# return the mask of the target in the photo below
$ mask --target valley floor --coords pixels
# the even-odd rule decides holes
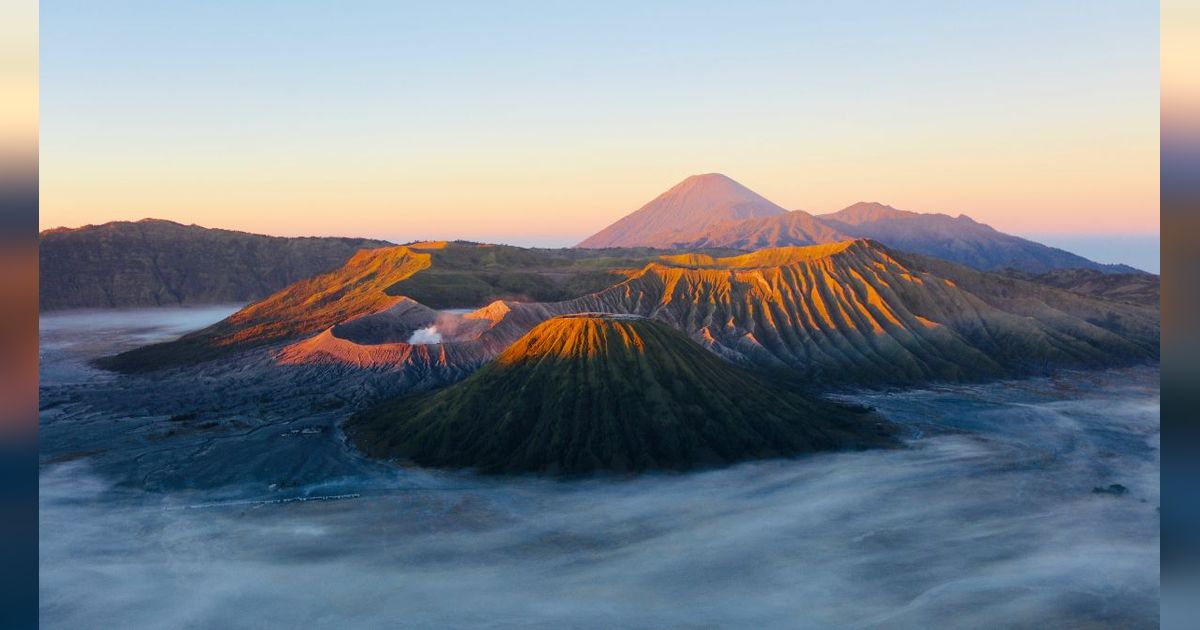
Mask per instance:
[[[515,628],[806,627],[1157,627],[1159,587],[1159,394],[1157,368],[1062,373],[1052,378],[848,395],[909,429],[909,448],[757,462],[700,473],[560,481],[401,469],[365,459],[346,446],[336,425],[355,403],[302,383],[282,395],[250,372],[235,392],[230,380],[207,381],[203,376],[113,377],[86,367],[84,359],[179,333],[228,314],[233,308],[49,315],[42,320],[41,620],[44,627],[511,627]]]

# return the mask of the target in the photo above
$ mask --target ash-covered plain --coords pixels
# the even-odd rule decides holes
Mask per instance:
[[[1157,368],[1061,373],[1057,377],[847,395],[909,429],[906,448],[763,461],[697,473],[559,480],[530,477],[493,477],[396,467],[365,459],[346,444],[336,425],[350,411],[301,379],[284,401],[269,393],[278,384],[181,372],[142,377],[113,376],[87,367],[86,360],[215,321],[233,309],[179,309],[43,316],[40,622],[46,627],[482,627],[499,628],[1158,627],[1159,388]]]

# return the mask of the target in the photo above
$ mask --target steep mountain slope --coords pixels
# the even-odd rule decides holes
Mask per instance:
[[[1158,309],[1104,300],[918,255],[897,252],[872,241],[859,240],[805,247],[775,248],[724,258],[699,253],[663,256],[637,269],[625,270],[610,287],[561,302],[498,301],[470,313],[435,311],[396,293],[413,274],[426,273],[440,250],[402,247],[362,252],[341,271],[298,284],[212,327],[170,343],[143,348],[109,359],[104,365],[130,372],[191,363],[265,345],[277,364],[343,366],[417,374],[462,375],[492,358],[540,322],[558,315],[585,312],[633,314],[667,323],[727,360],[817,386],[908,384],[939,380],[971,380],[1039,373],[1061,366],[1107,366],[1154,360],[1158,355]],[[437,338],[417,343],[414,333],[426,328]]]
[[[906,264],[943,278],[970,293],[1007,312],[1065,332],[1085,333],[1095,328],[1101,328],[1112,333],[1128,344],[1142,351],[1152,358],[1158,358],[1160,335],[1159,310],[1156,305],[1144,306],[1101,299],[1035,282],[1026,281],[1001,274],[982,272],[957,263],[915,254],[902,254]],[[1090,337],[1084,337],[1096,349],[1109,349],[1106,343]]]
[[[40,309],[45,310],[73,308],[97,308],[239,302],[260,299],[296,281],[337,268],[360,249],[387,246],[385,241],[348,238],[290,238],[266,236],[149,219],[136,222],[116,222],[74,229],[57,228],[40,233]]]
[[[1032,283],[974,271],[957,264],[897,253],[870,240],[797,248],[768,249],[732,258],[666,257],[616,287],[557,306],[562,311],[600,311],[634,313],[667,322],[728,359],[767,368],[787,368],[809,382],[877,384],[986,378],[1040,372],[1056,366],[1097,366],[1156,359],[1158,340],[1157,310],[1104,301]]]
[[[583,248],[624,247],[642,246],[668,248],[696,240],[706,229],[730,222],[762,217],[784,215],[787,211],[724,175],[713,173],[689,177],[637,210],[576,245]]]
[[[723,175],[710,174],[690,177],[641,208],[580,243],[577,247],[640,246],[663,248],[709,247],[751,250],[772,247],[799,246],[865,238],[875,240],[893,248],[958,262],[982,270],[1013,269],[1030,273],[1072,268],[1094,269],[1107,273],[1136,272],[1131,266],[1101,264],[1072,253],[1000,232],[963,215],[925,214],[903,211],[878,203],[861,202],[837,212],[816,216],[800,211],[788,212]]]
[[[753,250],[771,247],[800,246],[851,240],[848,236],[804,211],[796,210],[783,215],[764,217],[717,225],[707,230],[703,235],[689,243],[688,247],[724,247],[745,250]]]
[[[834,213],[819,215],[818,219],[842,233],[852,237],[874,239],[890,247],[961,263],[982,270],[1000,270],[1010,268],[1033,273],[1042,273],[1050,270],[1072,268],[1085,268],[1108,272],[1134,272],[1133,268],[1123,265],[1109,265],[1098,263],[1066,251],[1000,232],[965,215],[953,217],[943,214],[923,214],[899,210],[882,204],[861,202]]]
[[[1147,273],[1105,273],[1091,269],[1064,269],[1038,274],[1034,274],[1012,270],[1006,271],[1006,275],[1099,298],[1151,307],[1158,307],[1160,300],[1160,276]]]
[[[359,251],[339,269],[295,283],[212,326],[169,343],[143,347],[99,362],[109,369],[133,372],[211,359],[248,348],[299,338],[338,326],[340,331],[361,330],[370,322],[374,344],[405,340],[415,329],[429,325],[437,318],[432,308],[457,308],[481,306],[496,300],[561,300],[600,290],[626,278],[660,252],[634,249],[583,250],[545,250],[461,242],[423,242]],[[383,332],[400,321],[407,322],[388,336]],[[425,320],[414,316],[414,304],[425,311]],[[331,342],[323,350],[345,347]],[[387,350],[382,356],[396,356],[398,351]],[[347,322],[364,319],[352,327]]]
[[[186,335],[175,341],[147,346],[100,360],[98,366],[118,371],[135,372],[213,359],[232,352],[312,333],[359,316],[386,310],[398,304],[403,298],[387,294],[387,288],[430,265],[431,255],[426,252],[403,245],[377,249],[359,251],[339,269],[295,283],[263,300],[250,305],[212,326]]]
[[[783,456],[821,450],[889,445],[883,422],[863,412],[804,397],[760,381],[722,361],[664,324],[636,317],[586,314],[551,318],[515,342],[496,359],[460,383],[434,393],[396,400],[355,416],[346,423],[347,432],[360,449],[375,457],[405,458],[423,465],[478,468],[488,472],[586,473],[598,470],[632,471],[720,464],[749,458]]]

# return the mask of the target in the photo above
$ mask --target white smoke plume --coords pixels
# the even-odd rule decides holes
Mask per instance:
[[[441,343],[443,339],[442,335],[438,332],[438,328],[435,324],[424,328],[418,329],[412,334],[407,343],[414,345],[433,344]]]

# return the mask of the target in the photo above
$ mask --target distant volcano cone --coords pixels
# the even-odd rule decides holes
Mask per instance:
[[[347,423],[347,431],[359,447],[372,456],[407,459],[427,466],[476,468],[486,472],[583,473],[600,470],[637,471],[654,468],[678,469],[825,450],[889,445],[882,421],[866,413],[819,400],[810,399],[763,382],[722,361],[670,327],[648,319],[590,314],[558,317],[539,324],[497,358],[464,381],[434,393],[395,400],[353,417]]]
[[[578,247],[590,248],[646,246],[653,247],[672,247],[678,244],[689,243],[702,235],[706,229],[732,222],[755,218],[787,215],[786,210],[721,173],[711,173],[688,177],[638,210],[626,216],[580,243]]]

